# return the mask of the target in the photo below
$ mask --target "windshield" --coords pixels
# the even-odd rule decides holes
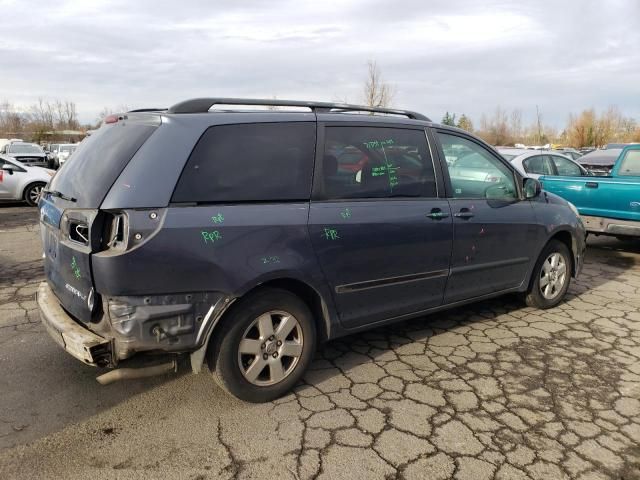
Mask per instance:
[[[32,144],[15,143],[10,145],[8,151],[11,153],[43,153],[42,149],[39,146]]]

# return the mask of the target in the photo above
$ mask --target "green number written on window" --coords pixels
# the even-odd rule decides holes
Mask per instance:
[[[393,145],[395,140],[391,139],[386,139],[388,140],[376,140],[372,141],[364,142],[363,143],[367,149],[372,149],[381,148],[385,146]]]
[[[348,208],[346,208],[340,212],[340,216],[344,219],[346,219],[351,218],[352,214],[351,210]]]
[[[222,239],[222,235],[216,230],[211,232],[202,231],[201,234],[205,244],[211,243],[215,243],[217,241]]]
[[[224,222],[224,216],[220,213],[219,213],[216,215],[211,217],[211,218],[214,224],[215,223],[220,224]]]

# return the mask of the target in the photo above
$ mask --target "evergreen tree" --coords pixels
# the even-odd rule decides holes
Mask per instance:
[[[469,117],[468,117],[464,114],[463,113],[460,117],[458,122],[456,126],[459,128],[469,132],[473,132],[473,125]]]
[[[451,114],[447,111],[442,119],[441,123],[444,125],[455,126],[456,126],[456,124],[455,117],[456,117],[455,113]]]

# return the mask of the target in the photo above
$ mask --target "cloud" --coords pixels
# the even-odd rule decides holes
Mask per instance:
[[[488,1],[447,1],[327,0],[322,2],[289,0],[221,2],[201,1],[69,1],[62,3],[37,0],[18,2],[0,0],[4,17],[0,40],[0,97],[26,106],[40,97],[74,99],[83,120],[92,121],[104,106],[128,105],[132,107],[167,105],[196,95],[263,97],[359,101],[368,58],[377,60],[385,78],[397,88],[396,106],[418,110],[437,120],[446,110],[469,115],[477,120],[483,112],[491,112],[497,106],[522,109],[525,121],[533,117],[537,104],[546,122],[562,127],[569,113],[588,107],[604,108],[615,103],[624,114],[640,118],[640,97],[636,91],[640,80],[640,32],[634,20],[640,12],[637,2],[614,0],[605,3],[590,0]]]

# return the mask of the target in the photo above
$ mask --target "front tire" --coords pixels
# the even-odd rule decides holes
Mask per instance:
[[[44,183],[36,183],[28,186],[24,193],[24,199],[26,203],[30,206],[37,206],[43,189],[45,185]]]
[[[245,401],[256,403],[266,402],[278,398],[291,390],[300,379],[312,360],[316,342],[316,332],[314,320],[306,304],[294,294],[285,290],[265,288],[241,300],[236,305],[232,306],[218,332],[214,332],[208,352],[209,367],[216,382],[229,393]]]
[[[557,306],[563,299],[567,291],[570,284],[572,264],[571,253],[565,244],[557,240],[551,240],[544,248],[534,268],[533,275],[526,296],[526,303],[528,306],[540,309],[547,309]]]

